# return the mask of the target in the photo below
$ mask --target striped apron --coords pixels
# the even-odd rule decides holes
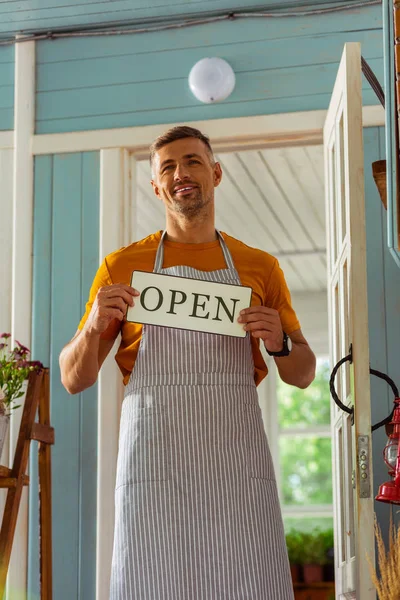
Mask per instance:
[[[145,325],[135,366],[126,389],[122,408],[115,499],[115,529],[110,600],[293,600],[293,592],[272,460],[263,425],[254,378],[254,366],[249,334],[242,338]],[[227,268],[210,272],[199,271],[184,265],[163,269],[163,234],[157,251],[154,272],[222,283],[241,284],[229,250],[218,232]]]

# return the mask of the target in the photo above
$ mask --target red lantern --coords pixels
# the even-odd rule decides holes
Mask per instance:
[[[393,430],[384,449],[383,456],[386,463],[389,469],[389,474],[393,479],[381,485],[376,500],[387,503],[400,504],[400,418],[400,398],[396,397],[394,402],[395,404],[394,414],[390,423],[393,427]]]

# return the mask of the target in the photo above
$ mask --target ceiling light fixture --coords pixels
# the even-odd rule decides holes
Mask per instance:
[[[189,76],[189,85],[192,92],[197,99],[204,103],[213,103],[222,101],[229,97],[235,86],[235,74],[228,62],[223,59],[215,57],[201,59],[195,64],[191,70]]]

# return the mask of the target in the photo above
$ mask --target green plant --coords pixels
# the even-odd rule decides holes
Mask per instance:
[[[29,362],[27,359],[30,352],[28,348],[22,345],[20,342],[16,341],[16,346],[11,351],[8,347],[8,341],[11,336],[8,332],[0,335],[0,415],[8,415],[21,405],[15,405],[16,400],[24,395],[23,386],[24,382],[28,377],[30,372],[34,370],[39,370],[43,368],[42,364],[37,361]]]
[[[303,547],[301,565],[309,564],[324,565],[328,563],[328,546],[330,543],[331,537],[326,531],[322,531],[315,529],[312,533],[305,532],[302,534],[303,540],[302,539]]]
[[[334,555],[333,557],[334,541],[334,533],[333,528],[329,528],[320,532],[320,534],[323,539],[324,547],[325,549],[325,553],[329,562],[333,561]]]
[[[303,536],[302,532],[295,530],[290,530],[286,535],[286,544],[288,552],[289,562],[293,565],[297,564],[301,564],[302,560],[303,546]]]

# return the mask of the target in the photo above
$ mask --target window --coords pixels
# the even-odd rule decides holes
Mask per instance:
[[[333,527],[331,447],[330,414],[330,395],[329,388],[330,368],[328,359],[320,356],[317,360],[317,369],[316,378],[309,388],[303,390],[284,384],[277,375],[271,377],[268,386],[260,397],[267,432],[274,461],[283,516],[286,530],[292,529],[310,530],[316,527],[327,529]],[[273,376],[274,366],[270,364],[270,374]]]
[[[317,362],[316,378],[311,386],[305,390],[289,386],[278,380],[277,389],[278,441],[280,495],[285,528],[294,527],[304,529],[312,528],[318,525],[324,528],[333,527],[332,488],[331,439],[330,422],[330,401],[329,384],[330,372],[329,361],[321,357]]]

